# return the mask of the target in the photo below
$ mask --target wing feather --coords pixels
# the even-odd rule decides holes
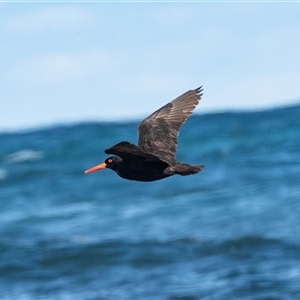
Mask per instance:
[[[161,160],[157,157],[148,153],[147,153],[142,150],[137,146],[128,142],[121,142],[105,150],[106,155],[107,154],[111,154],[116,155],[124,159],[131,160],[129,159],[134,159],[136,156],[145,158],[146,159],[150,161],[154,161],[161,162]]]
[[[192,113],[192,112],[201,99],[203,89],[200,87],[196,89],[188,91],[172,101],[168,103],[153,113],[141,122],[138,127],[139,137],[138,145],[140,149],[148,153],[151,153],[158,157],[162,160],[167,162],[171,162],[175,161],[175,156],[177,143],[177,139],[179,132],[179,130],[182,125]]]

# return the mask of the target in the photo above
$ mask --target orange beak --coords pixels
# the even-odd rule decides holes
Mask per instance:
[[[103,169],[107,167],[106,163],[102,163],[98,165],[93,167],[86,170],[85,173],[89,173],[97,171]]]

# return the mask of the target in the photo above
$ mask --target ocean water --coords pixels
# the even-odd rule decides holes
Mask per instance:
[[[182,126],[176,158],[183,162],[205,164],[205,169],[197,175],[183,177],[175,176],[160,181],[144,183],[124,180],[110,169],[84,175],[84,170],[103,161],[107,156],[103,151],[121,140],[137,142],[136,122],[120,123],[85,123],[0,133],[0,299],[193,299],[300,299],[300,105],[257,112],[235,112],[194,115]]]

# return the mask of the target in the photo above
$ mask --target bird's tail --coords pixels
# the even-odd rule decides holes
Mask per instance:
[[[204,165],[192,165],[181,163],[176,163],[176,165],[174,166],[172,166],[172,171],[176,174],[184,176],[198,173],[200,171],[206,166]]]

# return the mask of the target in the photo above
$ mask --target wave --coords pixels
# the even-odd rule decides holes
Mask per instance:
[[[300,275],[297,263],[299,259],[299,244],[279,239],[270,238],[259,235],[246,235],[239,237],[233,237],[222,240],[218,239],[205,240],[189,236],[178,239],[131,241],[127,239],[94,240],[84,236],[72,236],[61,239],[43,239],[35,243],[30,242],[25,244],[18,240],[0,240],[0,248],[4,256],[3,262],[0,266],[0,278],[5,283],[1,286],[7,290],[7,297],[2,299],[36,299],[44,298],[45,293],[49,299],[63,299],[67,294],[69,299],[106,299],[111,290],[118,290],[118,294],[108,298],[117,299],[133,299],[127,296],[128,292],[138,299],[144,298],[159,299],[158,295],[164,294],[166,299],[283,299],[299,299],[299,289],[298,284]],[[278,286],[284,287],[278,292]],[[91,294],[99,296],[91,298]]]
[[[0,181],[3,180],[5,180],[7,177],[7,173],[4,169],[0,169]]]
[[[289,253],[291,259],[293,256],[296,260],[300,258],[300,244],[293,241],[256,235],[248,235],[221,240],[190,237],[183,237],[178,239],[156,240],[113,239],[100,239],[84,234],[75,235],[37,239],[33,240],[21,239],[17,241],[13,241],[10,239],[3,240],[0,244],[0,249],[9,251],[13,243],[15,250],[26,251],[32,251],[35,249],[43,249],[44,253],[47,253],[45,259],[50,259],[61,263],[69,258],[82,263],[86,260],[90,261],[92,256],[94,260],[98,259],[104,263],[103,258],[110,258],[111,263],[115,260],[121,260],[125,257],[132,257],[128,261],[133,261],[137,260],[146,265],[155,261],[159,264],[168,263],[174,263],[186,260],[204,258],[227,255],[237,256],[246,254],[252,257],[263,254],[270,257],[275,256],[281,257],[281,253]],[[57,253],[64,253],[64,256],[57,255]]]
[[[29,149],[25,149],[9,154],[5,157],[5,161],[8,163],[18,163],[28,161],[35,161],[39,160],[43,158],[43,155],[41,151],[36,151]]]

